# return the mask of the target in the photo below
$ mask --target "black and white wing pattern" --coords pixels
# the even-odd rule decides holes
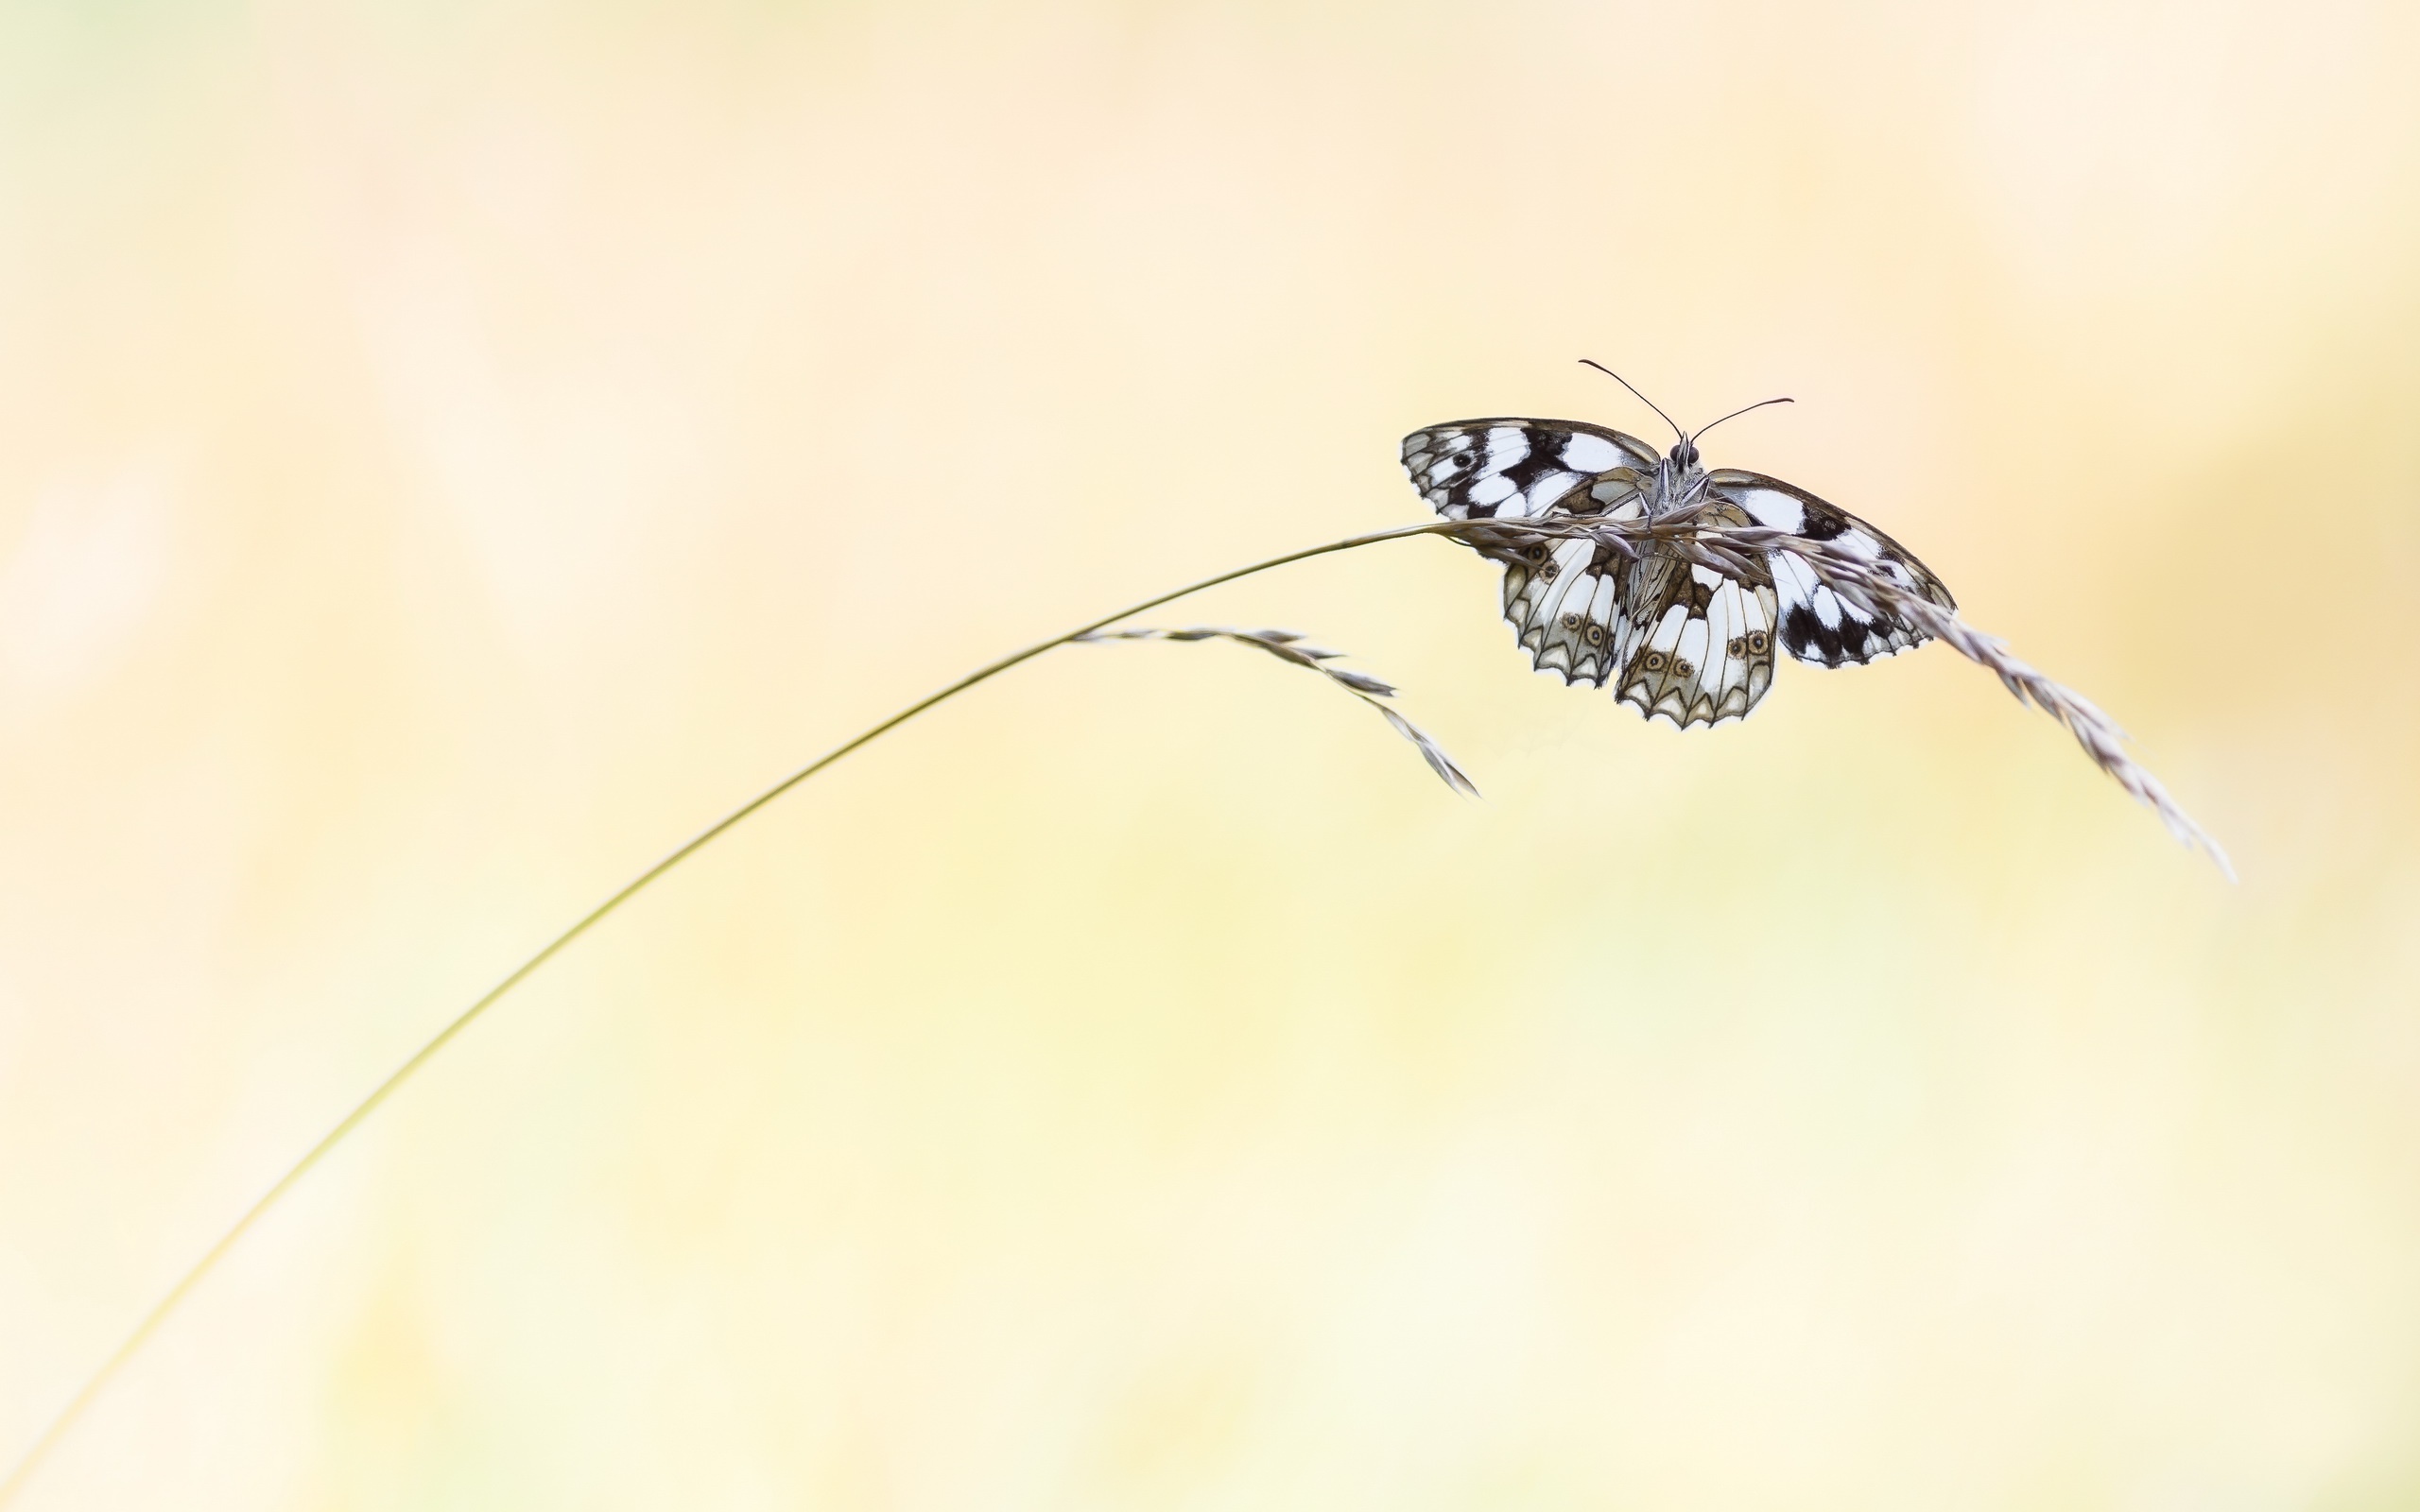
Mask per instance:
[[[1634,517],[1639,512],[1642,482],[1654,474],[1658,455],[1644,442],[1620,432],[1578,422],[1505,418],[1466,421],[1429,427],[1404,438],[1403,464],[1425,498],[1441,516],[1456,520],[1517,520],[1573,515]],[[1603,685],[1618,667],[1612,654],[1621,613],[1625,575],[1633,564],[1613,550],[1583,540],[1549,540],[1510,532],[1468,541],[1482,555],[1504,565],[1503,611],[1538,669],[1555,672],[1568,681]]]
[[[1655,542],[1641,542],[1635,559],[1598,541],[1525,533],[1518,523],[1561,518],[1639,520],[1694,507],[1696,521],[1714,530],[1757,524],[1829,544],[1948,610],[1956,605],[1938,576],[1882,532],[1796,486],[1737,469],[1697,472],[1694,450],[1684,442],[1668,461],[1635,437],[1582,422],[1500,418],[1432,425],[1405,438],[1402,459],[1413,481],[1437,513],[1451,520],[1502,522],[1506,528],[1464,537],[1465,543],[1505,567],[1503,610],[1536,666],[1574,682],[1613,685],[1617,699],[1683,728],[1744,717],[1771,689],[1778,646],[1802,662],[1837,667],[1893,654],[1928,638],[1917,625],[1898,614],[1866,614],[1842,599],[1794,551],[1771,549],[1737,577],[1685,560]]]
[[[1645,718],[1663,715],[1681,728],[1744,717],[1767,693],[1773,679],[1777,594],[1770,575],[1741,582],[1668,553],[1649,551],[1629,566],[1622,596],[1627,611],[1616,628],[1614,657],[1622,670],[1615,684],[1617,698],[1635,707]],[[1705,515],[1708,524],[1738,527],[1750,522],[1737,506],[1716,505]]]
[[[1654,473],[1661,456],[1651,446],[1624,433],[1580,422],[1506,418],[1455,421],[1410,434],[1403,441],[1403,464],[1425,498],[1440,515],[1452,520],[1535,518],[1551,512],[1595,514],[1636,497],[1643,480]]]
[[[1750,472],[1721,468],[1705,474],[1710,492],[1734,504],[1755,523],[1815,541],[1825,541],[1878,567],[1892,580],[1949,610],[1957,607],[1947,589],[1928,568],[1880,530],[1793,485]],[[1768,553],[1768,563],[1780,610],[1775,630],[1780,644],[1798,661],[1829,667],[1861,663],[1914,646],[1929,637],[1900,615],[1863,615],[1821,583],[1804,559],[1785,549]]]

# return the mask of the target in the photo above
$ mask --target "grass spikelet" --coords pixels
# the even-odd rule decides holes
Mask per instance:
[[[1085,633],[1073,638],[1078,643],[1143,642],[1195,643],[1216,639],[1248,646],[1320,674],[1377,711],[1398,733],[1412,744],[1438,777],[1458,793],[1474,798],[1480,796],[1475,784],[1435,740],[1386,701],[1399,691],[1376,677],[1333,664],[1342,652],[1305,644],[1301,633],[1278,629],[1249,630],[1219,627],[1193,627],[1181,628],[1138,627]]]
[[[1705,507],[1694,506],[1648,522],[1579,519],[1523,521],[1519,534],[1554,539],[1588,539],[1634,560],[1644,550],[1664,552],[1741,581],[1757,579],[1765,555],[1783,550],[1801,558],[1819,579],[1852,608],[1871,618],[1887,611],[1993,672],[2021,703],[2031,703],[2062,723],[2098,767],[2154,813],[2178,841],[2204,850],[2231,883],[2238,878],[2221,844],[2179,806],[2157,778],[2127,752],[2125,731],[2094,703],[2011,654],[2004,641],[1982,631],[1893,578],[1884,567],[1830,541],[1816,541],[1772,527],[1705,523]],[[1497,521],[1482,539],[1512,535]],[[1475,529],[1464,538],[1483,537]]]
[[[1854,589],[1862,598],[1910,623],[1992,672],[2020,703],[2030,702],[2062,723],[2097,765],[2154,814],[2182,844],[2202,848],[2231,883],[2238,879],[2222,847],[2178,805],[2159,780],[2126,751],[2126,732],[2090,699],[2054,680],[2010,652],[2006,641],[1979,630],[1921,594],[1910,592],[1873,563],[1839,548],[1834,541],[1816,541],[1773,531],[1772,547],[1798,554],[1821,580],[1844,596]]]

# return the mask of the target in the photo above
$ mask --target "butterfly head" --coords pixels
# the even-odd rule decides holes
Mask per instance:
[[[1684,433],[1657,468],[1647,507],[1650,515],[1660,514],[1693,502],[1703,486],[1704,475],[1700,465],[1700,455],[1692,438]]]

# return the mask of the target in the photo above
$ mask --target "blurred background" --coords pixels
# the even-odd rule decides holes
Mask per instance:
[[[1390,679],[1488,795],[1455,800],[1369,712],[1299,671],[1221,645],[1069,648],[947,706],[802,788],[614,919],[455,1045],[244,1243],[48,1462],[26,1507],[2371,1509],[2420,1504],[2420,692],[2409,646],[2420,552],[2420,12],[2394,0],[2249,3],[1326,5],[28,0],[0,9],[0,1457],[12,1461],[147,1305],[374,1082],[532,949],[669,848],[816,752],[994,655],[1198,576],[1426,513],[1394,463],[1403,432],[1472,414],[1588,417],[1662,441],[1654,416],[1575,358],[1606,360],[1685,421],[1790,393],[1709,444],[1869,516],[1931,562],[1976,623],[2105,705],[2243,872],[2231,888],[1984,673],[1940,648],[1839,674],[1789,664],[1752,721],[1683,733],[1529,670],[1476,558],[1425,540],[1322,559],[1210,593],[1149,620],[1291,626]]]

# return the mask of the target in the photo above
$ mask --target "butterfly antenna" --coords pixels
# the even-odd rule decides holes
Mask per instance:
[[[1794,403],[1790,397],[1780,397],[1759,402],[1728,414],[1703,426],[1687,438],[1691,442],[1722,422],[1759,408],[1776,404]]]
[[[1675,432],[1685,442],[1688,439],[1687,435],[1650,399],[1616,372],[1592,359],[1582,357],[1581,362],[1611,376],[1657,413]]]

